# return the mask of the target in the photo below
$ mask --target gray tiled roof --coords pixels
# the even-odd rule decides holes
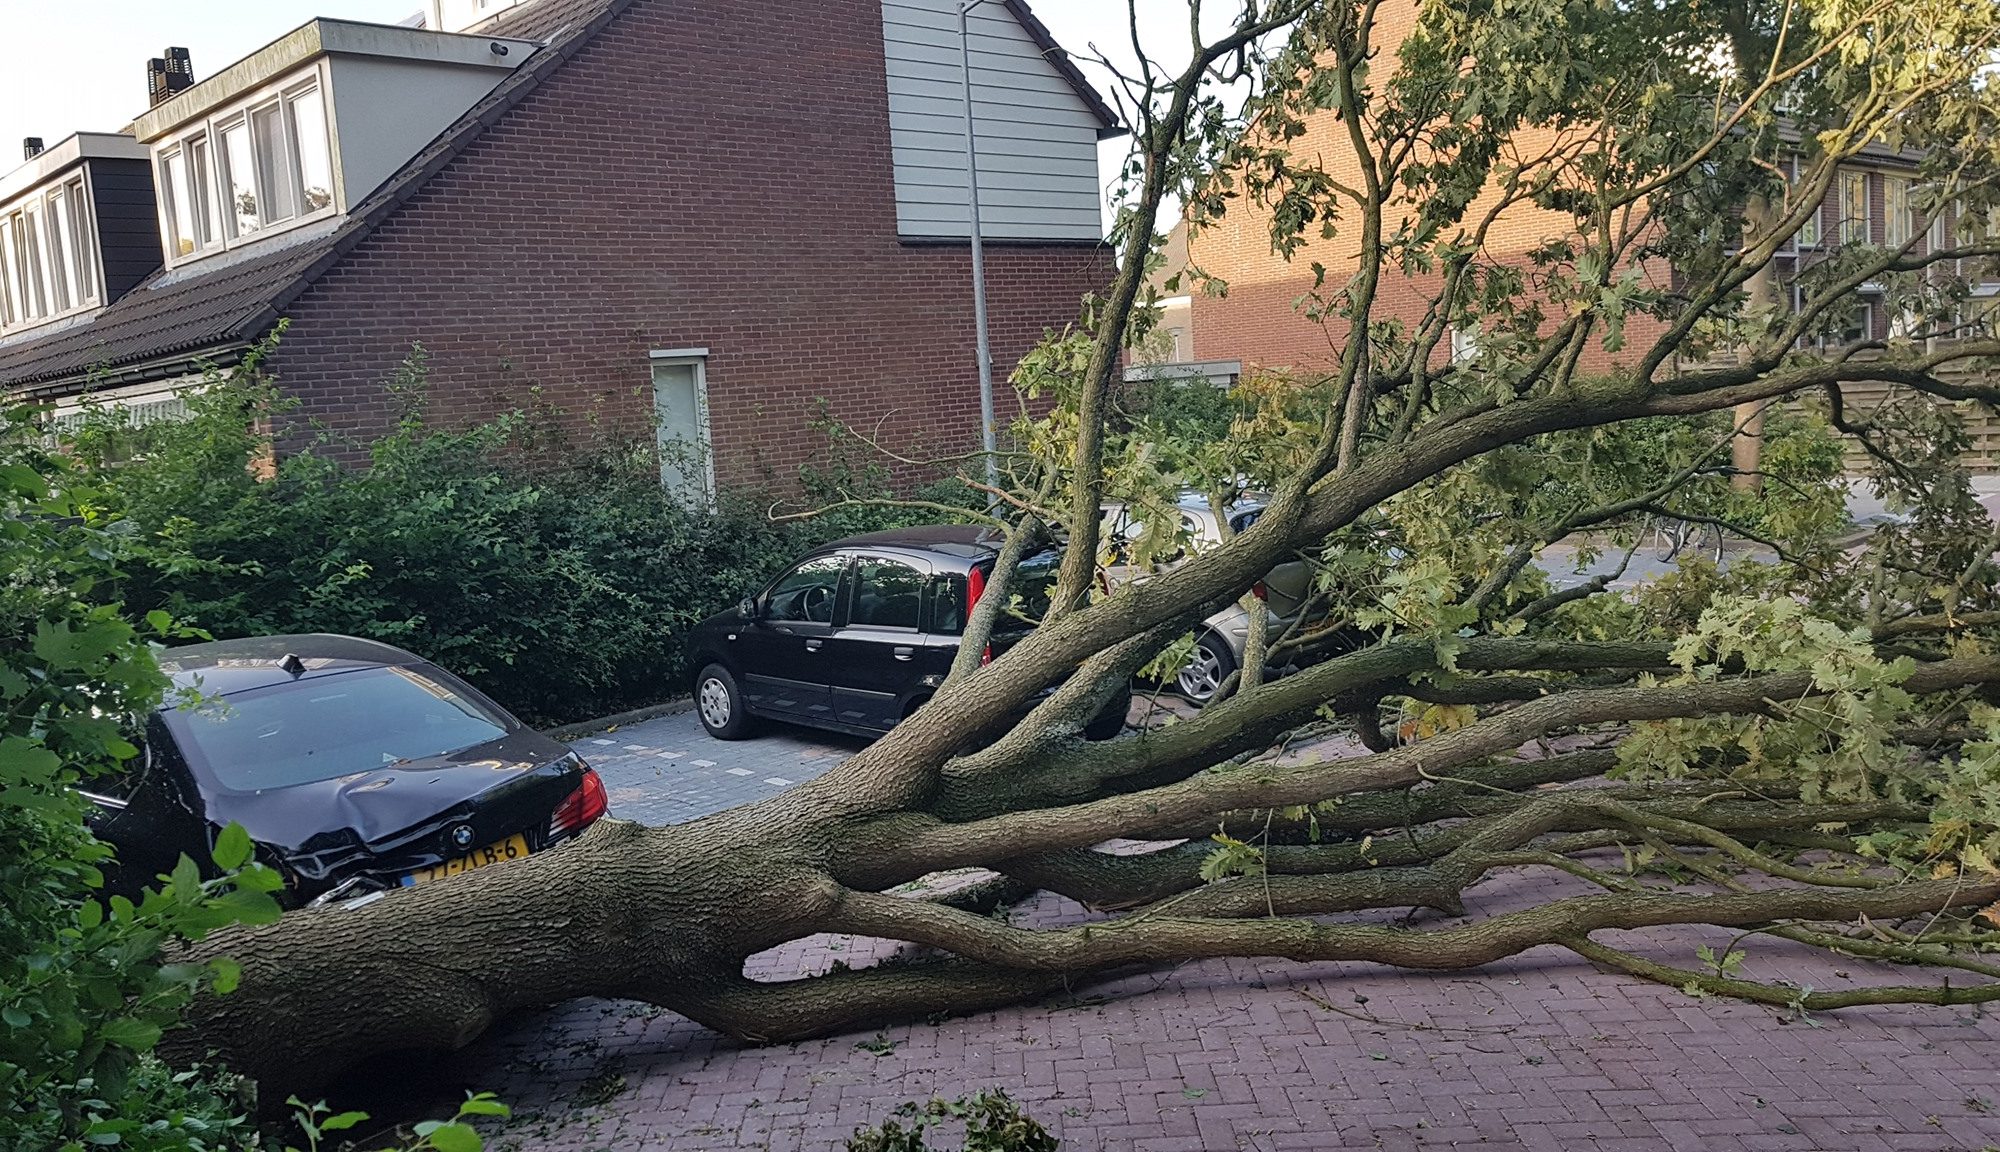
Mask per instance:
[[[500,14],[477,29],[480,34],[548,43],[348,214],[321,227],[309,226],[242,250],[156,273],[114,303],[78,322],[59,324],[0,342],[0,383],[11,389],[51,390],[99,370],[112,376],[164,361],[188,360],[203,352],[227,354],[263,334],[296,298],[492,124],[496,122],[624,8],[630,0],[540,0]]]

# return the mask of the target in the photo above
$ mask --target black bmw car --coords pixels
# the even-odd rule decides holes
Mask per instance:
[[[85,792],[96,805],[95,832],[118,850],[114,890],[135,888],[173,867],[181,854],[208,862],[216,833],[234,821],[247,829],[261,860],[284,874],[289,904],[315,903],[433,881],[547,849],[575,836],[607,812],[606,792],[596,773],[568,748],[526,727],[469,685],[407,651],[372,641],[336,635],[291,635],[224,641],[171,649],[160,655],[179,695],[143,722],[142,752],[119,777],[92,779]]]
[[[940,525],[886,531],[839,540],[804,556],[757,594],[699,624],[692,637],[695,709],[706,731],[723,740],[749,736],[758,717],[871,736],[884,733],[924,704],[949,674],[967,618],[983,593],[1003,541],[995,533],[976,526]],[[988,659],[1025,637],[1046,609],[1061,555],[1052,550],[1024,559],[1011,586],[1012,608],[995,627]],[[1088,739],[1107,739],[1123,729],[1130,695],[1122,692],[1084,732]]]

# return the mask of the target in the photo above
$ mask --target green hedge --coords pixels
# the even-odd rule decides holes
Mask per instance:
[[[521,415],[459,432],[428,429],[413,409],[394,431],[367,447],[367,467],[343,466],[325,446],[287,453],[274,471],[257,466],[279,397],[246,372],[189,397],[190,419],[133,429],[111,412],[94,414],[68,434],[73,451],[93,473],[132,550],[121,598],[132,614],[158,608],[217,637],[321,631],[367,636],[403,646],[458,672],[532,723],[572,722],[685,694],[689,674],[682,641],[693,624],[753,590],[799,552],[837,536],[939,516],[933,511],[865,506],[790,524],[771,523],[761,501],[731,501],[720,511],[692,510],[665,494],[650,446],[570,448]],[[964,502],[963,488],[943,497]]]

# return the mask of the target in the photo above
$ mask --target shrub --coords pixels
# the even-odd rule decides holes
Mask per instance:
[[[165,962],[163,948],[233,922],[274,920],[276,874],[254,865],[227,879],[205,881],[189,858],[139,900],[96,895],[110,851],[87,831],[89,804],[76,787],[116,769],[138,751],[127,738],[129,719],[158,707],[167,686],[147,642],[172,634],[164,613],[136,625],[103,599],[117,583],[114,542],[95,513],[87,479],[42,446],[23,409],[0,417],[0,1148],[72,1150],[86,1146],[186,1152],[240,1146],[248,1136],[239,1102],[224,1080],[169,1069],[148,1055],[200,987],[228,988],[237,972],[226,960],[202,965]],[[249,841],[235,827],[216,842],[216,862],[227,870],[246,864]]]
[[[926,1103],[909,1102],[898,1107],[889,1118],[872,1128],[858,1129],[848,1141],[847,1152],[929,1152],[936,1147],[926,1139],[938,1126],[963,1124],[962,1152],[1056,1152],[1061,1142],[1025,1112],[1003,1090],[980,1091],[949,1102],[938,1097]]]
[[[368,467],[346,467],[320,446],[289,454],[271,469],[262,429],[283,413],[284,400],[252,370],[213,376],[203,391],[187,396],[188,420],[133,429],[114,410],[94,413],[66,435],[104,493],[104,513],[124,521],[131,560],[118,594],[135,610],[163,609],[217,637],[320,631],[362,635],[405,647],[460,674],[532,722],[568,722],[659,701],[685,691],[684,639],[693,624],[742,598],[804,549],[838,536],[938,516],[936,511],[858,507],[804,521],[773,523],[758,500],[728,499],[719,510],[691,509],[664,492],[650,444],[565,451],[528,417],[518,414],[463,430],[432,429],[422,421],[420,365],[414,364],[394,390],[412,401],[402,421],[368,447]]]

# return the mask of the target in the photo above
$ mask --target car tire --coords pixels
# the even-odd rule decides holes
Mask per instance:
[[[712,663],[703,667],[695,679],[694,709],[704,729],[713,737],[723,740],[741,740],[753,734],[753,719],[745,708],[740,690],[733,675],[721,665]]]
[[[1235,654],[1219,634],[1205,630],[1197,639],[1195,649],[1188,662],[1175,677],[1176,690],[1186,699],[1199,706],[1207,703],[1237,666]]]
[[[1120,690],[1101,712],[1083,728],[1084,740],[1094,742],[1108,740],[1120,735],[1126,727],[1132,700],[1132,694],[1129,685]]]

